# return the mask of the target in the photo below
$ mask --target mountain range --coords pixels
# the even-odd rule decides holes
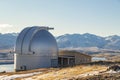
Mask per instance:
[[[56,38],[59,48],[72,48],[87,47],[95,47],[105,49],[115,49],[119,50],[120,48],[120,36],[115,35],[106,37],[103,37],[88,33],[84,33],[86,34],[67,34],[59,36]]]
[[[84,33],[86,34],[66,34],[56,37],[56,40],[58,44],[59,49],[60,48],[78,48],[83,47],[81,48],[86,47],[96,47],[102,49],[107,49],[120,50],[120,36],[116,35],[109,36],[107,37],[103,37],[88,33]],[[6,49],[13,48],[15,44],[18,34],[19,33],[9,33],[5,34],[0,34],[0,49]]]

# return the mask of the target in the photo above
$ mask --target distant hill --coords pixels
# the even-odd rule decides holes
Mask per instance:
[[[0,49],[8,49],[13,48],[16,41],[16,39],[18,35],[18,33],[13,33],[1,34],[0,32]]]
[[[105,49],[113,49],[120,50],[120,36],[115,35],[106,37],[103,37],[88,33],[84,33],[86,34],[67,34],[56,37],[56,38],[59,48],[73,48],[88,47],[95,47]],[[0,34],[0,49],[6,49],[13,48],[15,44],[17,36],[18,36],[18,33],[8,33],[6,34]]]

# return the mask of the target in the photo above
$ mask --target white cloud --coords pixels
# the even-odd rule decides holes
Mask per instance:
[[[13,25],[7,24],[0,24],[0,28],[8,28],[13,27]]]
[[[0,33],[8,33],[16,31],[13,29],[16,28],[12,25],[8,24],[0,24]]]

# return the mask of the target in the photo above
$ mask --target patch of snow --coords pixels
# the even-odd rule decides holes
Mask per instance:
[[[9,75],[10,76],[6,75],[0,76],[0,80],[11,80],[16,78],[20,78],[32,76],[38,74],[43,73],[41,72],[34,72],[32,73],[25,74],[21,74]]]
[[[2,75],[4,76],[0,76],[0,80],[1,79],[5,77],[7,77],[7,75]]]
[[[89,75],[92,75],[90,76],[94,75],[98,75],[99,73],[99,71],[92,71],[94,72],[89,72],[82,74],[79,75],[79,77],[85,77]]]
[[[115,71],[111,70],[106,72],[107,73],[119,73],[120,71],[119,69],[119,71]]]

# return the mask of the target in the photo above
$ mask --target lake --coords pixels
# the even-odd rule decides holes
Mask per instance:
[[[92,61],[103,61],[108,60],[104,57],[92,57]]]
[[[6,71],[7,72],[13,72],[14,70],[14,64],[0,64],[0,72]]]

